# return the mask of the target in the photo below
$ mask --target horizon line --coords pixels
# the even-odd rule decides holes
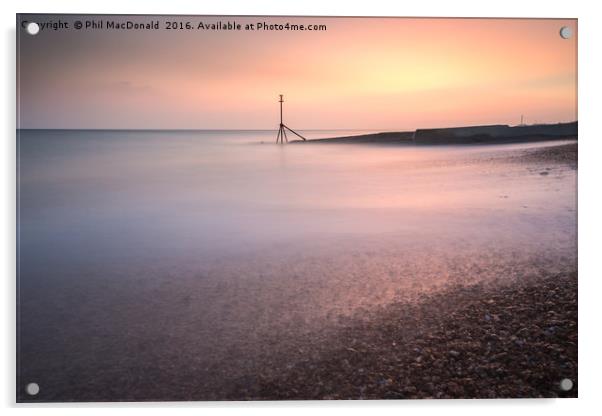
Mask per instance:
[[[277,131],[279,128],[270,128],[248,129],[241,128],[237,129],[213,128],[72,128],[49,128],[43,127],[41,128],[17,127],[16,130],[32,130],[77,131],[211,131],[215,132],[250,131]],[[578,119],[570,121],[547,122],[528,124],[513,124],[501,123],[479,124],[461,125],[434,127],[420,127],[412,129],[402,129],[390,128],[386,129],[370,128],[330,128],[296,129],[300,131],[365,131],[388,132],[411,132],[423,129],[441,129],[446,128],[469,127],[500,125],[504,125],[512,127],[543,125],[565,124],[578,122]]]
[[[241,128],[237,129],[217,128],[86,128],[88,127],[82,128],[73,127],[67,128],[55,128],[37,127],[33,128],[27,127],[17,127],[16,130],[47,130],[80,131],[84,130],[93,131],[277,131],[279,128],[265,128],[247,129]],[[365,128],[321,128],[319,129],[296,129],[303,131],[358,131],[377,130],[379,129]],[[387,129],[386,131],[401,131],[399,130],[391,130]]]

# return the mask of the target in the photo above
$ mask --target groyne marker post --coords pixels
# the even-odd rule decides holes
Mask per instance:
[[[288,144],[288,139],[286,134],[286,130],[288,130],[299,137],[304,141],[307,139],[301,135],[290,128],[283,123],[283,105],[284,99],[282,93],[278,96],[280,97],[279,101],[280,105],[280,123],[276,143],[284,144],[285,140]]]

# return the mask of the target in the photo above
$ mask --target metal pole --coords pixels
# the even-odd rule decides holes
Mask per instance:
[[[288,130],[299,137],[304,141],[307,139],[301,135],[283,124],[283,102],[284,102],[282,93],[278,96],[280,97],[279,101],[280,105],[280,124],[278,133],[277,138],[277,142],[281,143],[288,142],[288,138],[286,134],[286,130]]]
[[[280,125],[284,124],[283,123],[283,96],[284,95],[280,94],[280,101],[279,99],[280,105]]]
[[[306,138],[296,132],[288,127],[289,126],[283,126],[287,129],[302,139],[304,140],[302,141],[306,141]]]

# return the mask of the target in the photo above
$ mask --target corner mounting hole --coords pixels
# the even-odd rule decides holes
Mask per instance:
[[[564,39],[568,39],[572,37],[572,30],[571,28],[567,26],[563,26],[560,30],[560,36]]]
[[[38,394],[40,390],[39,385],[36,383],[28,383],[26,387],[26,393],[29,395],[34,396]]]
[[[564,391],[570,391],[573,387],[573,383],[571,379],[566,378],[560,381],[560,389]]]
[[[34,22],[29,22],[26,26],[26,31],[31,35],[35,35],[39,32],[40,28],[38,24]]]

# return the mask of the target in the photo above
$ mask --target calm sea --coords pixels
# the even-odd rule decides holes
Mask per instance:
[[[487,146],[452,146],[436,147],[306,144],[275,145],[275,131],[23,131],[18,132],[18,159],[19,383],[39,382],[41,399],[128,399],[227,398],[227,386],[288,365],[299,348],[356,316],[366,316],[389,302],[411,302],[423,293],[459,284],[488,283],[576,269],[576,171],[568,166],[524,161],[519,157],[529,148],[564,144],[560,142]],[[303,132],[311,138],[338,136],[360,132]]]

